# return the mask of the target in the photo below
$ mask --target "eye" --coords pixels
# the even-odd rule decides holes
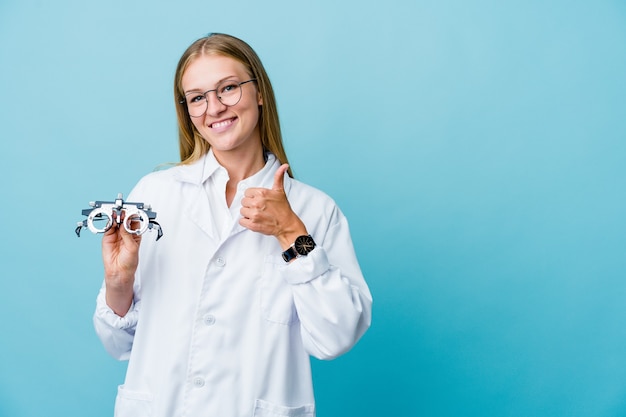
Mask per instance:
[[[188,96],[187,97],[187,103],[191,105],[194,104],[196,104],[200,102],[205,99],[204,96],[205,95],[197,94],[193,94]]]
[[[235,91],[236,91],[239,86],[237,82],[233,81],[228,81],[219,86],[219,93],[220,95],[231,94]]]

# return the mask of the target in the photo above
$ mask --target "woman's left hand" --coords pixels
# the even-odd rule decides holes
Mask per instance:
[[[245,191],[240,212],[243,217],[238,221],[241,225],[253,231],[267,235],[274,235],[278,240],[285,251],[295,240],[299,236],[308,234],[305,226],[301,220],[292,210],[284,190],[284,175],[288,168],[289,164],[282,164],[275,174],[272,189],[260,188],[249,188]]]

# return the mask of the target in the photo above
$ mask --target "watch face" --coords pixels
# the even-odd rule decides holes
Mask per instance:
[[[300,236],[295,240],[294,247],[298,254],[305,256],[309,253],[314,249],[316,245],[312,237],[307,235],[308,236]]]

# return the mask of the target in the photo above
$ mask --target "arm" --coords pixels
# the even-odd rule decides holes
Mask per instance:
[[[114,357],[121,360],[129,358],[140,304],[136,294],[138,294],[135,277],[138,264],[138,254],[141,241],[141,236],[129,234],[124,227],[118,226],[114,220],[112,226],[104,235],[102,241],[102,253],[104,269],[104,282],[97,299],[97,304],[94,316],[94,325],[97,333],[107,351]]]
[[[130,307],[133,299],[133,286],[135,273],[137,269],[139,248],[141,241],[141,236],[128,233],[125,228],[113,221],[111,228],[104,235],[102,241],[102,253],[104,268],[104,280],[106,288],[106,292],[105,296],[107,304],[117,315],[122,316],[126,314]]]
[[[139,298],[135,297],[130,307],[122,317],[118,315],[107,305],[106,298],[106,284],[103,283],[102,287],[98,295],[96,302],[96,308],[93,319],[96,333],[104,346],[106,351],[113,357],[119,360],[128,360],[132,346],[141,303]],[[135,293],[140,294],[137,290]]]
[[[352,244],[346,219],[337,209],[334,218],[337,222],[331,225],[322,240],[308,256],[297,259],[281,270],[282,278],[292,285],[295,306],[300,320],[303,344],[308,353],[320,359],[332,359],[350,350],[362,336],[371,324],[372,297],[360,270]]]
[[[301,324],[303,344],[308,353],[320,359],[331,359],[349,350],[370,326],[372,298],[361,272],[352,244],[347,221],[336,205],[328,219],[328,223],[317,227],[313,237],[322,240],[317,242],[317,247],[305,257],[295,259],[279,271],[281,278],[292,286],[294,302]],[[287,249],[297,237],[308,233],[304,223],[291,209],[284,190],[284,174],[288,166],[284,164],[276,171],[272,189],[255,188],[247,189],[242,204],[240,224],[253,231],[276,237],[283,250]]]

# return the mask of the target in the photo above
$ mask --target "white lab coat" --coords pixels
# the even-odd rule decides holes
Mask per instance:
[[[316,416],[309,355],[322,359],[331,359],[349,350],[370,326],[372,298],[356,259],[346,219],[334,202],[325,193],[285,176],[285,190],[292,208],[302,220],[318,246],[308,255],[286,265],[281,256],[282,250],[276,238],[244,229],[234,218],[231,230],[220,239],[211,215],[212,207],[203,184],[219,167],[210,151],[204,158],[194,164],[151,173],[142,179],[128,197],[128,201],[150,203],[164,232],[163,238],[155,242],[156,232],[143,234],[133,305],[125,317],[116,316],[106,305],[103,287],[98,296],[94,321],[96,330],[107,351],[116,358],[129,361],[125,384],[119,387],[115,410],[115,417],[233,417]],[[267,165],[253,183],[241,182],[233,204],[240,204],[241,193],[248,187],[272,187],[274,174],[280,163],[269,153]]]

